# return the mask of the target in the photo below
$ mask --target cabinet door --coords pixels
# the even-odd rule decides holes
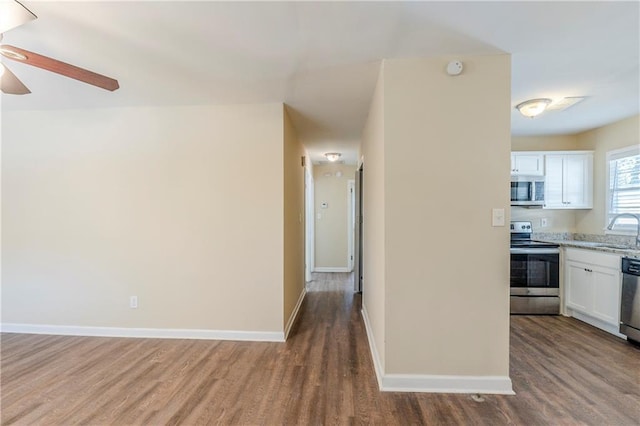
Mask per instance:
[[[585,265],[577,262],[567,261],[565,267],[566,307],[586,313],[591,313],[593,304],[593,275]]]
[[[544,173],[544,156],[540,154],[520,154],[516,153],[511,155],[511,173],[517,175],[525,175],[542,176]]]
[[[545,159],[545,167],[546,171],[545,180],[545,208],[563,208],[567,207],[563,203],[563,155],[547,155]]]
[[[620,274],[618,271],[604,268],[593,268],[593,284],[594,302],[592,315],[606,322],[616,326],[619,325],[620,299]]]
[[[591,198],[590,194],[592,190],[590,183],[591,168],[590,166],[591,156],[587,155],[565,155],[563,162],[563,197],[564,205],[568,208],[591,208]]]
[[[555,155],[551,154],[545,156],[545,167],[546,171],[545,182],[545,208],[558,209],[567,209],[592,208],[592,195],[593,187],[592,166],[593,158],[591,154],[561,154]]]

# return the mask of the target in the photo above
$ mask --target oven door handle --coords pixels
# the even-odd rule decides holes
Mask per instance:
[[[559,254],[559,248],[510,248],[510,253],[513,254]]]

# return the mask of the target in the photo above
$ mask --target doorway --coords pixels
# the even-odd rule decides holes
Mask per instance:
[[[356,219],[355,200],[356,196],[355,185],[355,180],[349,180],[347,194],[348,194],[347,211],[347,226],[348,248],[348,258],[347,262],[348,266],[347,268],[350,273],[354,268],[355,248],[355,225]]]
[[[363,289],[363,164],[361,163],[357,169],[355,174],[354,201],[354,219],[355,223],[354,230],[354,252],[355,256],[354,267],[354,291],[361,293]]]
[[[314,220],[315,216],[314,211],[314,181],[311,170],[308,166],[305,170],[305,254],[305,281],[309,282],[313,280],[312,273],[315,267],[314,258],[315,260],[315,231]]]

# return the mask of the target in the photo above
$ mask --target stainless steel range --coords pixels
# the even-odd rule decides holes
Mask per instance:
[[[511,314],[539,314],[556,315],[560,313],[559,283],[559,245],[550,243],[531,241],[531,235],[533,231],[531,222],[511,222],[510,269],[510,308]]]

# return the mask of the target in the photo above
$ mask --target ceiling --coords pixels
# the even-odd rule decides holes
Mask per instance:
[[[640,113],[640,2],[200,2],[168,1],[88,2],[22,1],[39,18],[5,33],[3,43],[14,45],[119,79],[120,90],[109,92],[3,58],[3,62],[34,92],[25,96],[2,95],[3,110],[121,107],[286,102],[299,136],[316,162],[324,152],[339,151],[348,164],[356,162],[357,148],[382,58],[423,57],[508,53],[512,55],[512,107],[526,99],[544,97],[587,96],[586,100],[564,111],[549,111],[534,119],[526,119],[512,109],[512,134],[517,135],[569,134],[597,127]]]

